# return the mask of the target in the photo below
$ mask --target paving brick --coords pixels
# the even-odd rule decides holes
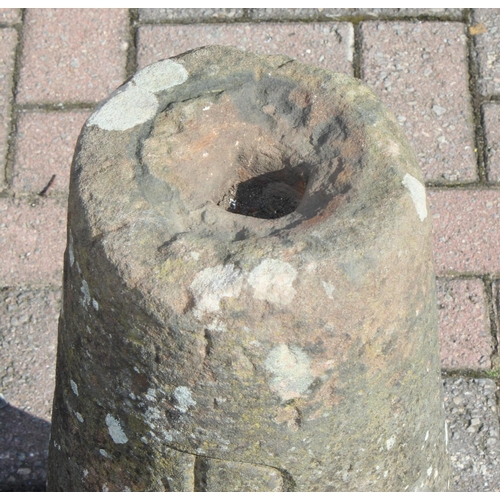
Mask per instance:
[[[434,259],[437,275],[443,275],[449,273],[500,274],[500,191],[483,189],[447,189],[439,190],[429,189],[427,193],[433,220]]]
[[[24,26],[24,40],[18,97],[20,103],[37,102],[44,102],[48,103],[74,101],[92,102],[101,100],[122,83],[125,78],[125,71],[128,43],[128,12],[124,9],[27,9]]]
[[[2,258],[0,262],[0,286],[13,286],[21,284],[48,284],[59,286],[62,281],[63,255],[66,242],[66,200],[50,199],[35,197],[31,200],[25,199],[0,199],[0,254]]]
[[[476,162],[474,150],[474,135],[473,118],[468,87],[468,71],[465,27],[462,23],[434,22],[363,22],[361,26],[362,42],[362,73],[365,80],[394,112],[414,147],[426,180],[445,183],[449,181],[472,181],[477,179]]]
[[[497,388],[494,380],[479,378],[466,380],[462,378],[451,378],[444,381],[444,399],[446,415],[448,441],[455,491],[473,492],[492,491],[500,492],[500,457],[499,424],[496,394]]]
[[[486,137],[486,164],[488,179],[491,182],[500,182],[500,103],[485,103],[483,107],[484,124]]]
[[[9,8],[0,8],[0,24],[12,25],[16,23],[21,22],[21,9]]]
[[[313,64],[341,72],[352,74],[353,27],[348,23],[327,23],[287,24],[282,23],[240,24],[180,25],[146,26],[139,28],[138,61],[140,68],[158,60],[176,55],[196,47],[215,44],[233,45],[242,49],[268,54],[285,54],[304,62]]]
[[[489,316],[483,282],[478,279],[456,279],[452,280],[438,279],[437,283],[440,339],[442,368],[447,369],[466,369],[479,370],[491,368],[491,356],[493,352],[493,343],[490,328]]]
[[[8,403],[39,418],[50,420],[55,378],[55,363],[57,339],[57,327],[60,308],[60,290],[46,288],[31,290],[19,288],[11,288],[0,291],[0,391]]]
[[[8,137],[10,129],[11,117],[11,102],[13,95],[13,75],[15,51],[17,40],[17,32],[13,29],[8,28],[6,29],[0,29],[0,191],[5,187],[5,167],[8,144]]]
[[[364,18],[404,18],[420,16],[424,16],[450,20],[461,20],[463,16],[461,9],[429,8],[375,8],[373,9],[365,8],[288,8],[284,9],[274,8],[269,8],[265,9],[250,9],[250,18],[257,20],[284,20],[335,19],[346,20]]]
[[[476,56],[479,67],[479,76],[478,85],[479,91],[483,96],[500,95],[500,59],[499,55],[500,49],[500,9],[474,9],[472,16],[473,24],[470,29],[473,36]]]
[[[231,20],[241,18],[244,13],[244,9],[240,8],[213,8],[209,9],[199,8],[144,8],[139,10],[139,17],[141,21],[146,22],[178,21],[205,22],[213,20]]]
[[[14,165],[13,188],[15,192],[32,192],[39,193],[48,183],[54,173],[56,177],[47,194],[49,195],[68,191],[70,166],[78,136],[85,121],[90,114],[90,111],[81,111],[61,112],[27,112],[20,114],[17,129],[16,155]]]

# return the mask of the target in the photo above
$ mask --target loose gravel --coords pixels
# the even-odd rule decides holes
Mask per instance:
[[[449,438],[449,448],[455,486],[456,491],[479,492],[500,491],[500,460],[499,417],[497,401],[497,387],[495,381],[490,379],[477,379],[451,378],[444,381],[445,394],[445,404]]]

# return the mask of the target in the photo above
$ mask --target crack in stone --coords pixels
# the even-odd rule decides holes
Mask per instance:
[[[194,472],[194,492],[206,492],[207,473],[208,467],[207,460],[215,460],[227,463],[234,463],[267,468],[276,470],[281,476],[283,483],[283,492],[295,492],[296,484],[291,474],[287,471],[278,467],[261,463],[257,463],[231,459],[232,460],[225,459],[218,457],[200,454],[184,450],[182,450],[170,445],[164,447],[177,452],[187,454],[195,457]]]

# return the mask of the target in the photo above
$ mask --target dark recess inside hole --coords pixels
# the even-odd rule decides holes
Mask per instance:
[[[273,219],[282,217],[291,213],[297,208],[304,195],[308,180],[304,171],[300,169],[284,168],[280,170],[265,173],[238,184],[235,192],[229,199],[226,210],[233,213],[264,219]]]

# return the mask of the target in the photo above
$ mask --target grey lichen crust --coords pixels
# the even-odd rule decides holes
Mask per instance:
[[[143,69],[99,106],[82,131],[72,166],[64,282],[64,305],[60,323],[56,390],[49,462],[49,490],[241,491],[446,490],[450,483],[440,379],[430,227],[422,178],[413,153],[395,119],[368,88],[354,78],[301,64],[285,56],[259,56],[223,46],[201,48]]]

